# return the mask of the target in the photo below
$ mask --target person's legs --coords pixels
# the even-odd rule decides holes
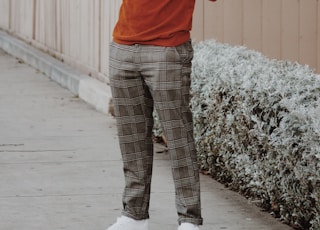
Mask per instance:
[[[145,83],[138,70],[138,58],[136,46],[128,46],[111,43],[110,48],[110,84],[112,91],[115,114],[117,123],[120,146],[123,160],[123,167],[125,178],[125,187],[123,195],[123,215],[138,220],[149,219],[149,212],[150,189],[152,172],[153,152],[152,134],[153,120],[152,116],[153,106],[153,102],[149,91]]]
[[[188,42],[178,47],[168,47],[146,46],[142,45],[130,46],[111,44],[110,55],[110,83],[113,95],[115,113],[117,120],[120,144],[124,164],[125,184],[125,190],[123,196],[123,214],[136,220],[141,220],[149,218],[148,210],[149,206],[153,156],[152,133],[153,121],[152,117],[153,103],[161,121],[168,143],[176,194],[176,205],[180,223],[192,223],[196,225],[202,225],[200,197],[200,190],[199,173],[193,135],[192,115],[189,107],[191,62],[193,54],[191,43]]]
[[[141,54],[140,58],[141,62],[141,73],[152,94],[155,108],[158,114],[164,130],[167,141],[171,162],[176,194],[176,206],[179,218],[179,224],[185,222],[201,225],[202,223],[200,197],[200,192],[199,171],[197,161],[196,151],[193,136],[193,127],[192,116],[189,105],[190,93],[190,84],[191,64],[193,53],[191,42],[188,42],[180,46],[174,47],[141,46]]]

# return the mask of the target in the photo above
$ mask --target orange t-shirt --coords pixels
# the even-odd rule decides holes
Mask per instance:
[[[176,46],[181,44],[190,39],[190,32],[192,25],[192,17],[196,0],[123,0],[120,10],[119,18],[113,32],[113,38],[116,43],[128,45],[137,44],[144,44],[160,46]]]

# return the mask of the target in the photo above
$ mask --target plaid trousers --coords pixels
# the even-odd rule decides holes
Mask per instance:
[[[189,105],[190,95],[190,85],[191,63],[193,56],[193,50],[191,40],[177,47],[167,47],[144,45],[123,45],[112,42],[110,46],[109,68],[110,72],[110,81],[116,118],[125,179],[125,188],[123,194],[123,214],[138,220],[149,218],[149,206],[153,159],[153,147],[152,136],[153,120],[152,111],[156,110],[166,136],[176,194],[176,207],[180,223],[187,222],[202,225],[200,197],[199,171],[193,135],[193,127],[192,116]]]

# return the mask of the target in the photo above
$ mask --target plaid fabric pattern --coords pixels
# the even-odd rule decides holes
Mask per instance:
[[[193,57],[193,49],[190,41],[176,47],[165,47],[145,45],[122,45],[111,42],[110,47],[110,84],[112,91],[115,113],[117,122],[120,145],[123,161],[125,180],[125,187],[123,195],[123,214],[136,219],[144,219],[149,218],[150,187],[152,174],[153,154],[152,132],[153,122],[152,111],[156,109],[163,127],[167,140],[176,194],[176,206],[180,222],[190,222],[198,225],[202,224],[200,197],[200,190],[199,173],[193,135],[192,115],[189,107],[191,62]]]

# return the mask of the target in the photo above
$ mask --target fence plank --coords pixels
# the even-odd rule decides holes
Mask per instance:
[[[49,0],[45,1],[37,1],[36,8],[35,39],[36,41],[52,50],[57,50],[57,14],[56,1],[54,0]]]
[[[66,13],[69,12],[69,6],[70,2],[68,1],[61,0],[60,3],[60,7],[59,9],[61,17],[61,22],[59,26],[60,30],[63,35],[61,39],[61,53],[64,54],[69,53],[70,51],[70,44],[69,46],[70,40],[70,34],[69,30],[70,20],[70,13]]]
[[[300,2],[300,29],[299,34],[300,42],[299,49],[300,47],[299,54],[300,52],[299,61],[300,63],[307,64],[311,67],[315,69],[317,66],[317,51],[316,46],[317,48],[317,6],[318,0],[305,0]]]
[[[248,47],[255,50],[260,51],[262,50],[262,0],[243,0],[243,44]]]
[[[238,1],[230,0],[224,0],[224,42],[229,43],[235,45],[235,44],[242,45],[243,43],[243,0],[236,0]]]
[[[280,58],[281,56],[281,0],[266,0],[268,1],[263,1],[263,11],[262,16],[263,14],[262,25],[262,51],[263,53],[271,58]]]
[[[11,0],[10,30],[15,34],[21,38],[26,39],[31,39],[32,37],[33,25],[33,0],[27,0],[23,1],[15,0]]]
[[[102,7],[101,5],[102,10],[101,17],[101,50],[101,72],[106,75],[108,75],[108,65],[109,61],[108,58],[109,48],[109,44],[111,36],[110,31],[111,31],[109,23],[110,21],[110,16],[107,11],[111,9],[111,2],[114,0],[109,0],[111,1],[102,1]]]
[[[81,49],[80,49],[82,42],[83,38],[81,36],[82,17],[81,14],[81,2],[77,0],[69,0],[70,4],[68,10],[70,13],[69,37],[69,41],[70,51],[67,55],[72,57],[73,58],[78,62],[81,54]]]
[[[11,7],[9,8],[11,9],[10,16],[10,31],[13,32],[17,30],[17,21],[20,19],[16,16],[20,14],[17,14],[16,12],[18,9],[19,5],[17,4],[17,0],[10,0]]]
[[[1,0],[0,3],[0,28],[2,28],[7,30],[9,29],[9,25],[10,9],[10,4],[9,0]]]
[[[109,53],[109,44],[112,40],[112,34],[114,26],[118,18],[118,15],[120,7],[122,1],[120,0],[109,0],[107,1],[102,1],[102,12],[101,19],[102,17],[101,26],[101,70],[102,74],[105,78],[105,81],[109,82],[108,81],[108,77]]]
[[[64,34],[62,32],[62,9],[62,1],[64,0],[57,0],[56,13],[57,13],[56,26],[56,40],[57,38],[56,45],[56,50],[60,53],[62,53],[62,43],[63,39],[62,39]]]
[[[207,0],[204,3],[204,23],[204,39],[211,39],[213,38],[219,41],[223,41],[224,37],[224,33],[223,24],[224,26],[223,17],[223,1],[211,2]]]
[[[317,71],[319,74],[320,70],[320,4],[318,1],[317,12]]]
[[[281,48],[282,54],[281,58],[284,59],[288,59],[292,61],[298,61],[299,59],[299,26],[300,28],[299,17],[300,13],[299,8],[299,0],[282,0],[282,38],[281,42],[282,46]]]
[[[194,16],[193,24],[191,34],[193,40],[198,42],[204,39],[204,0],[197,0],[195,5]]]

